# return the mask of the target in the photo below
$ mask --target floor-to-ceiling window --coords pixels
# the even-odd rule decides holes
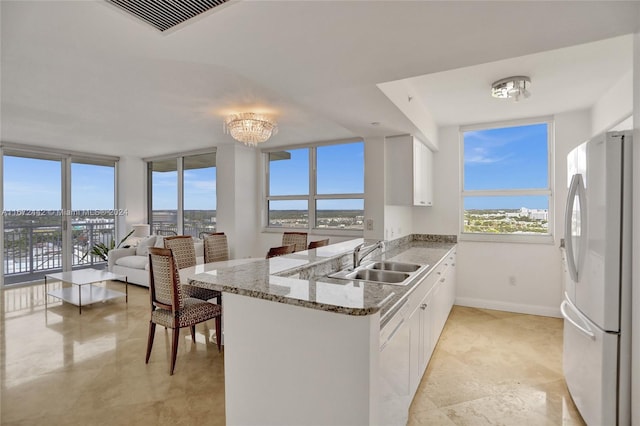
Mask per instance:
[[[111,248],[114,244],[116,215],[126,215],[126,211],[115,210],[115,168],[112,161],[104,161],[89,159],[73,158],[71,164],[71,227],[72,237],[71,246],[73,267],[94,265],[105,261],[107,255],[101,247]]]
[[[216,224],[216,156],[215,152],[206,154],[192,155],[183,157],[183,234],[197,237],[203,232],[215,232]]]
[[[126,214],[115,209],[115,182],[117,157],[102,156],[80,153],[59,152],[51,149],[2,143],[3,234],[3,280],[6,285],[42,279],[45,274],[57,271],[91,266],[104,267],[106,258],[90,254],[97,243],[104,243],[108,248],[115,237],[115,214]]]
[[[24,155],[4,155],[3,160],[4,253],[3,260],[4,283],[9,284],[40,278],[44,272],[59,269],[63,267],[62,250],[63,243],[62,188],[62,163],[61,159],[32,156],[28,157]]]
[[[145,159],[148,163],[149,177],[149,216],[151,220],[152,233],[164,235],[191,235],[195,238],[199,237],[202,232],[213,232],[216,228],[216,151],[179,154],[166,157]]]
[[[178,231],[178,164],[175,158],[149,162],[150,188],[150,207],[151,229],[152,233],[168,235],[172,234],[177,235]]]

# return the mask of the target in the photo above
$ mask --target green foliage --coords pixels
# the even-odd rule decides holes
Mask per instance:
[[[114,239],[108,246],[101,242],[92,245],[91,249],[83,255],[83,257],[79,260],[83,260],[90,254],[93,256],[101,258],[104,262],[108,260],[108,252],[113,249],[116,248]],[[134,230],[132,230],[118,243],[117,248],[119,248],[126,239],[133,234]]]

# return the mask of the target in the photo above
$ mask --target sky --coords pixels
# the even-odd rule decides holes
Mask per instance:
[[[61,210],[61,161],[4,156],[4,210]],[[72,209],[76,210],[87,209],[100,209],[105,210],[114,208],[114,168],[112,167],[73,163],[71,172],[72,178]]]
[[[200,169],[190,169],[184,171],[184,210],[215,210],[217,206],[216,179],[216,167],[209,167]],[[170,172],[153,172],[152,180],[153,204],[153,210],[175,210],[177,207],[177,171]]]
[[[464,132],[464,190],[544,189],[548,189],[548,156],[547,123],[530,125]],[[522,207],[537,209],[548,209],[548,196],[501,196],[499,197],[465,197],[464,209],[514,209]]]
[[[317,194],[335,194],[364,193],[364,142],[357,143],[321,146],[317,147]],[[270,161],[269,169],[270,175],[269,195],[299,195],[307,198],[309,194],[309,148],[287,150],[292,157],[287,160]],[[364,203],[362,199],[318,200],[318,209],[349,209],[364,210]],[[307,209],[307,200],[279,200],[270,202],[271,210],[290,210]]]

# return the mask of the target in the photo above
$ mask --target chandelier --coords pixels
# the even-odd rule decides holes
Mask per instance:
[[[492,84],[492,88],[491,95],[496,98],[506,99],[513,98],[517,103],[522,98],[530,98],[530,93],[528,90],[531,81],[529,77],[523,76],[514,76],[501,79]]]
[[[249,113],[243,113],[231,114],[226,119],[224,125],[225,132],[229,134],[236,140],[250,146],[255,146],[259,143],[267,141],[272,135],[277,133],[278,130],[276,122],[268,117],[260,114],[247,112]]]

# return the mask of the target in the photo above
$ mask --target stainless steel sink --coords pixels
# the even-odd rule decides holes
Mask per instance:
[[[346,279],[356,279],[361,280],[378,282],[385,283],[401,283],[409,277],[409,273],[400,272],[396,272],[383,270],[373,269],[360,269],[362,270],[357,270],[350,273],[345,276]]]
[[[355,269],[346,269],[329,274],[328,277],[346,280],[358,280],[384,284],[401,285],[405,285],[413,281],[412,278],[421,271],[429,267],[427,265],[423,265],[391,261],[377,261],[362,265]]]
[[[418,270],[421,266],[421,265],[407,263],[387,261],[382,261],[380,262],[376,262],[369,266],[368,267],[375,270],[391,271],[406,272],[414,272]]]

